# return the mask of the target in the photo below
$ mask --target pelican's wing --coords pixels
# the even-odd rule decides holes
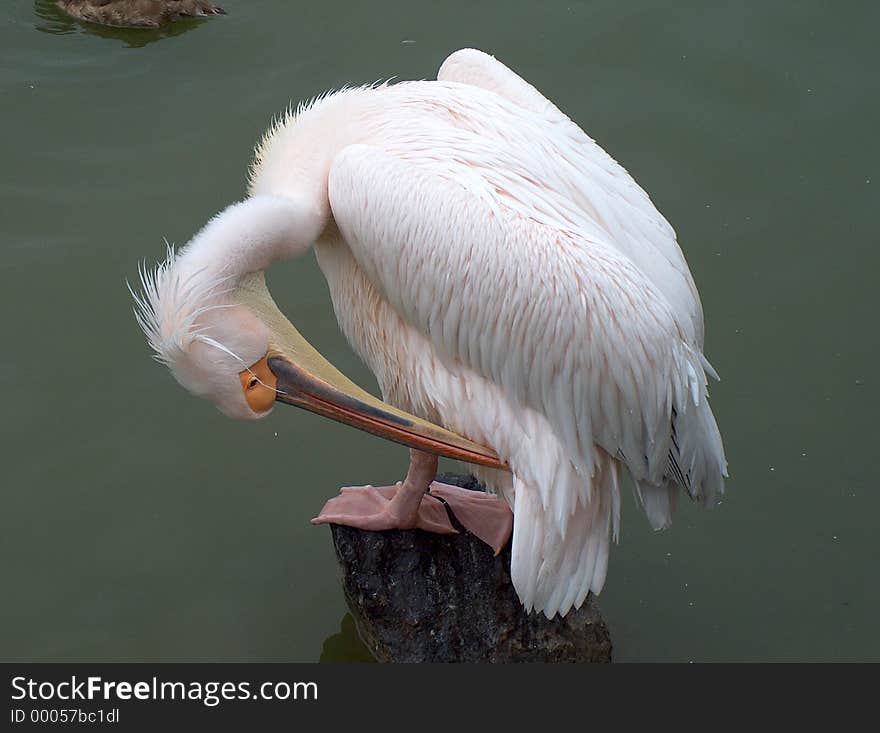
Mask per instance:
[[[725,464],[717,427],[708,405],[702,355],[688,340],[681,318],[649,278],[616,248],[522,215],[477,190],[478,180],[442,174],[368,146],[354,145],[344,149],[333,162],[329,178],[330,203],[336,223],[368,277],[405,321],[429,338],[439,356],[450,364],[461,363],[500,387],[511,403],[535,409],[545,416],[579,472],[589,479],[597,467],[596,446],[625,462],[636,481],[661,487],[678,478],[694,497],[709,498],[722,488]]]
[[[701,353],[689,343],[675,310],[642,271],[617,249],[527,217],[491,198],[471,172],[437,171],[368,146],[355,144],[340,152],[331,166],[328,191],[334,219],[364,273],[405,322],[428,338],[436,355],[458,373],[460,364],[499,388],[507,411],[528,426],[528,415],[541,415],[543,431],[524,440],[532,449],[518,451],[493,444],[514,471],[514,531],[512,577],[523,603],[552,615],[582,601],[588,589],[598,592],[604,580],[608,539],[617,511],[616,457],[627,464],[653,525],[667,525],[677,483],[706,503],[723,488],[725,462],[720,436],[708,402]],[[490,404],[461,408],[497,410]]]
[[[549,100],[534,87],[492,56],[476,49],[465,48],[454,52],[442,63],[437,75],[438,81],[449,81],[471,85],[491,91],[514,102],[521,107],[555,122],[570,123],[569,119]]]
[[[438,72],[438,80],[462,83],[492,91],[545,120],[560,138],[567,138],[573,149],[574,176],[570,176],[568,196],[577,203],[590,223],[606,231],[608,241],[629,257],[664,295],[676,311],[691,345],[703,349],[703,313],[698,293],[672,227],[653,205],[648,196],[622,167],[538,90],[492,56],[474,49],[463,49],[450,54]],[[710,375],[716,376],[707,362]]]

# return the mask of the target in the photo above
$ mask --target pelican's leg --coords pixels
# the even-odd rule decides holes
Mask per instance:
[[[411,449],[410,464],[405,480],[394,486],[379,487],[367,486],[342,488],[339,496],[331,499],[325,504],[319,516],[311,520],[313,524],[333,523],[368,530],[407,529],[417,528],[441,534],[452,534],[457,532],[451,523],[444,504],[427,493],[436,474],[438,461],[437,456]]]

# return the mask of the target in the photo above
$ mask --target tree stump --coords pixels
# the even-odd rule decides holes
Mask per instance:
[[[343,590],[361,639],[379,662],[610,662],[612,646],[609,631],[591,594],[580,609],[550,620],[538,613],[527,614],[516,595],[510,577],[510,544],[495,558],[490,548],[458,526],[459,535],[436,535],[417,530],[366,531],[331,524],[332,537],[342,573]],[[445,474],[437,480],[475,490],[483,490],[474,477]]]

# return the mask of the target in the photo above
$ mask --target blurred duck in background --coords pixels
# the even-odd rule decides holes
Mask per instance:
[[[225,11],[208,0],[57,0],[57,6],[72,17],[89,22],[109,26],[135,28],[158,28],[172,23],[184,17],[203,17],[213,15],[225,14]]]

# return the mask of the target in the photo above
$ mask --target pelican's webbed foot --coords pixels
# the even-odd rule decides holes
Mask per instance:
[[[450,520],[445,507],[441,501],[426,494],[437,471],[437,456],[411,449],[410,466],[404,481],[394,486],[377,487],[369,486],[342,488],[339,495],[327,502],[318,517],[312,519],[312,524],[334,523],[369,530],[406,529],[417,528],[441,534],[453,534],[457,532]]]
[[[453,534],[457,532],[450,520],[444,503],[423,492],[414,496],[408,494],[404,484],[380,487],[368,486],[342,488],[339,495],[327,501],[318,517],[311,520],[314,525],[330,523],[374,531],[392,529],[419,529],[440,534]]]
[[[475,491],[435,482],[430,485],[429,497],[437,497],[447,504],[455,517],[465,529],[491,547],[497,556],[507,543],[511,535],[513,526],[513,515],[507,503],[498,497],[481,491]]]
[[[449,517],[447,506],[462,526],[491,547],[497,555],[507,542],[512,532],[513,516],[505,501],[491,495],[434,482],[437,469],[437,456],[417,450],[411,450],[410,466],[405,480],[397,485],[380,487],[368,486],[342,488],[339,495],[327,501],[319,515],[311,520],[312,524],[338,524],[372,531],[392,529],[418,529],[441,534],[453,534],[457,532]]]

